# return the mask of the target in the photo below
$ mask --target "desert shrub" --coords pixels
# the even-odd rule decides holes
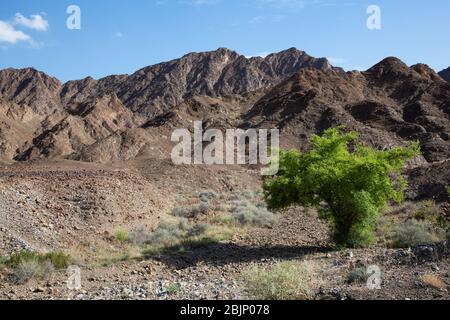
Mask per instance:
[[[0,255],[0,271],[3,270],[6,266],[6,262],[7,264],[8,258],[4,256],[3,256]]]
[[[190,218],[195,218],[199,216],[200,215],[204,215],[208,213],[209,211],[209,206],[208,204],[204,202],[200,204],[195,206],[187,207],[178,207],[173,209],[172,211],[172,215],[177,217]]]
[[[37,261],[42,260],[42,256],[38,253],[33,251],[25,250],[17,252],[13,253],[12,253],[6,262],[6,266],[14,268],[18,266],[23,262],[30,261]]]
[[[405,248],[414,246],[420,244],[430,244],[445,240],[445,232],[441,229],[437,228],[427,221],[420,221],[413,219],[411,219],[394,226],[389,237],[391,241],[391,246],[398,248]]]
[[[408,147],[404,148],[400,147],[385,151],[381,151],[365,146],[358,142],[358,136],[356,132],[344,133],[339,129],[332,128],[325,131],[322,136],[312,136],[312,149],[306,153],[301,153],[295,150],[280,153],[279,166],[279,172],[273,177],[266,177],[264,183],[265,197],[270,209],[280,209],[295,205],[301,205],[307,207],[317,207],[320,211],[320,217],[330,222],[333,239],[340,246],[354,247],[367,246],[375,240],[375,228],[382,211],[390,200],[401,202],[406,184],[405,180],[400,174],[404,166],[405,161],[420,153],[418,143],[413,143]]]
[[[73,259],[70,255],[60,251],[56,252],[50,252],[44,255],[44,256],[41,260],[45,262],[46,261],[50,262],[53,267],[57,269],[65,269],[71,265]]]
[[[149,244],[156,246],[168,247],[175,246],[179,244],[186,233],[186,228],[184,220],[181,222],[163,221],[157,228],[150,236]]]
[[[18,267],[22,263],[30,261],[35,261],[41,263],[48,262],[52,264],[56,269],[63,269],[68,267],[72,261],[72,257],[68,254],[61,251],[47,253],[43,254],[27,250],[22,250],[24,251],[17,252],[10,255],[9,259],[6,260],[6,265],[12,268]]]
[[[209,229],[209,225],[205,223],[199,223],[193,224],[189,223],[186,219],[181,219],[177,221],[165,221],[161,223],[153,233],[151,233],[148,243],[154,246],[169,247],[176,246],[183,242],[190,240],[191,238],[195,238],[203,236]]]
[[[367,273],[367,269],[363,267],[359,268],[358,268],[349,272],[347,276],[347,281],[350,283],[366,283],[369,277],[369,274]]]
[[[228,200],[233,201],[239,201],[248,200],[250,201],[262,196],[260,191],[244,190],[243,191],[235,192],[234,192],[229,196]]]
[[[276,222],[276,218],[274,214],[268,210],[263,206],[257,206],[247,200],[236,200],[232,202],[231,212],[233,220],[237,223],[241,225],[248,225],[260,227],[270,227]]]
[[[144,257],[149,257],[163,254],[180,252],[207,245],[228,239],[233,235],[232,231],[225,227],[213,226],[206,223],[190,223],[186,218],[176,219],[170,219],[162,222],[151,235],[143,252]]]
[[[46,261],[42,262],[35,259],[31,260],[25,260],[20,262],[13,270],[13,275],[14,279],[18,284],[22,284],[27,282],[33,278],[38,277],[44,277],[52,272],[53,272],[54,268],[50,261]]]
[[[314,298],[314,290],[318,283],[317,276],[314,271],[314,265],[310,262],[280,262],[268,268],[265,268],[256,266],[245,269],[242,274],[242,278],[247,292],[253,299],[272,300],[308,300]]]
[[[187,237],[198,237],[204,234],[208,231],[209,227],[209,225],[205,223],[199,223],[194,225],[190,228],[189,229],[187,233]]]
[[[199,193],[199,197],[202,202],[208,202],[213,199],[217,197],[217,194],[213,191],[204,191]]]
[[[437,289],[445,289],[447,286],[438,276],[430,274],[426,274],[420,277],[420,278],[423,283],[428,286]]]
[[[142,226],[135,229],[134,229],[129,233],[127,241],[133,244],[134,245],[140,246],[146,243],[151,240],[151,235],[147,228],[146,228]]]
[[[165,286],[165,291],[166,289],[167,294],[172,295],[173,295],[177,293],[181,290],[181,285],[178,283],[171,283]]]
[[[34,277],[42,277],[50,273],[56,269],[65,269],[70,265],[73,259],[70,255],[60,251],[56,252],[51,252],[44,254],[26,250],[11,254],[5,262],[5,265],[13,269],[13,275],[15,280],[20,283],[24,283]]]
[[[124,229],[120,228],[115,231],[115,239],[119,242],[123,244],[124,243],[128,240],[128,231]]]
[[[420,202],[413,207],[413,218],[417,220],[423,220],[431,222],[431,223],[444,228],[447,226],[447,222],[443,214],[441,214],[441,210],[439,206],[435,202],[431,200],[426,200],[421,202]]]

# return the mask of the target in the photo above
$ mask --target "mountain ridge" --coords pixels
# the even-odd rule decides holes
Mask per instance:
[[[187,54],[180,58],[143,68],[130,75],[112,75],[96,80],[91,77],[64,83],[35,69],[8,69],[0,71],[0,144],[1,158],[5,161],[26,161],[38,159],[64,158],[92,162],[124,161],[140,157],[168,157],[171,144],[167,139],[175,127],[190,127],[193,120],[204,120],[205,128],[250,127],[276,127],[282,129],[282,147],[308,148],[308,137],[331,126],[343,124],[362,133],[363,140],[370,145],[380,148],[403,144],[414,139],[420,140],[424,153],[422,163],[442,161],[449,158],[450,142],[450,85],[426,64],[407,65],[396,57],[387,57],[366,71],[345,71],[334,67],[324,58],[315,58],[298,49],[292,48],[263,57],[247,58],[229,49],[221,48],[214,51]]]

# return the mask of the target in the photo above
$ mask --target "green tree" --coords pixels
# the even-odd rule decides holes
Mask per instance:
[[[264,183],[265,198],[270,209],[280,209],[295,205],[318,208],[321,218],[326,219],[330,222],[333,239],[339,246],[358,247],[370,244],[374,239],[376,224],[382,211],[390,200],[398,202],[403,201],[403,193],[407,184],[401,173],[406,160],[420,154],[420,148],[418,142],[411,143],[408,147],[397,147],[387,151],[380,151],[364,146],[360,143],[356,132],[344,133],[342,128],[332,128],[325,131],[322,136],[312,136],[312,150],[306,153],[301,153],[295,150],[280,153],[280,169],[276,176],[265,178]]]

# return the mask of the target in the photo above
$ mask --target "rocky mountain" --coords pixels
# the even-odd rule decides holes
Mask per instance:
[[[350,129],[359,131],[366,142],[381,149],[404,143],[411,140],[420,140],[424,157],[429,162],[441,161],[450,158],[450,85],[444,81],[428,66],[421,64],[409,67],[397,58],[387,58],[366,71],[342,73],[309,69],[301,71],[275,87],[262,97],[244,117],[249,126],[260,127],[278,126],[285,132],[284,136],[290,136],[296,145],[303,149],[307,148],[310,136],[331,126],[344,125]]]
[[[272,86],[303,68],[311,68],[344,72],[340,69],[332,67],[325,58],[316,59],[294,48],[264,57],[247,58],[233,51],[222,48],[212,52],[190,53],[179,59],[147,67],[131,75],[115,75],[96,80],[88,78],[63,84],[56,79],[33,69],[8,69],[0,71],[0,115],[5,114],[3,124],[0,128],[0,137],[5,136],[0,143],[3,159],[28,160],[45,157],[65,157],[84,147],[115,134],[117,136],[139,123],[143,124],[181,104],[190,97],[201,95],[212,97],[239,96]]]
[[[450,83],[450,67],[446,69],[439,72],[439,75],[445,80]]]
[[[24,109],[29,108],[35,113],[39,115],[44,116],[49,114],[56,110],[61,109],[61,105],[58,94],[61,88],[61,84],[59,80],[49,76],[44,73],[30,68],[31,69],[10,69],[0,70],[0,99],[16,104]]]
[[[314,58],[294,48],[270,55],[265,58],[257,57],[249,58],[227,49],[221,48],[213,52],[191,53],[179,59],[166,62],[144,68],[129,76],[110,76],[97,81],[91,78],[80,81],[73,81],[64,85],[61,92],[62,103],[69,108],[87,99],[107,94],[115,93],[126,107],[147,119],[159,114],[184,101],[186,97],[197,95],[216,97],[235,94],[240,95],[276,84],[281,80],[304,68],[310,67],[325,70],[342,70],[332,67],[325,58],[319,59]]]
[[[364,72],[347,72],[331,66],[326,59],[316,59],[299,50],[291,49],[264,57],[247,58],[224,48],[213,52],[191,53],[179,59],[144,68],[131,75],[114,75],[98,80],[88,78],[63,84],[57,80],[33,69],[16,70],[10,69],[0,71],[0,159],[4,161],[26,161],[44,158],[65,158],[90,162],[124,161],[139,158],[168,158],[171,150],[170,136],[174,128],[191,128],[194,120],[203,120],[206,128],[254,127],[281,128],[281,146],[308,149],[310,136],[331,126],[342,125],[359,132],[366,143],[381,149],[404,144],[412,140],[420,140],[423,156],[415,165],[431,164],[448,172],[450,153],[450,84],[425,64],[419,64],[409,67],[397,58],[387,58]],[[428,176],[420,170],[422,178]]]

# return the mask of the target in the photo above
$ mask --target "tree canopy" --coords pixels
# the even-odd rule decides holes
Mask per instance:
[[[318,208],[321,218],[326,219],[330,222],[333,238],[338,245],[350,247],[364,246],[369,244],[373,241],[376,224],[383,209],[390,200],[401,202],[403,198],[404,190],[407,184],[401,173],[406,160],[420,154],[420,148],[418,142],[414,142],[406,147],[396,147],[390,150],[380,151],[363,145],[359,140],[358,133],[354,132],[345,133],[342,128],[332,128],[327,130],[320,136],[316,135],[312,136],[312,148],[309,152],[301,153],[297,150],[281,151],[279,160],[280,168],[277,174],[264,180],[264,187],[266,200],[270,209],[280,209],[295,205]]]

